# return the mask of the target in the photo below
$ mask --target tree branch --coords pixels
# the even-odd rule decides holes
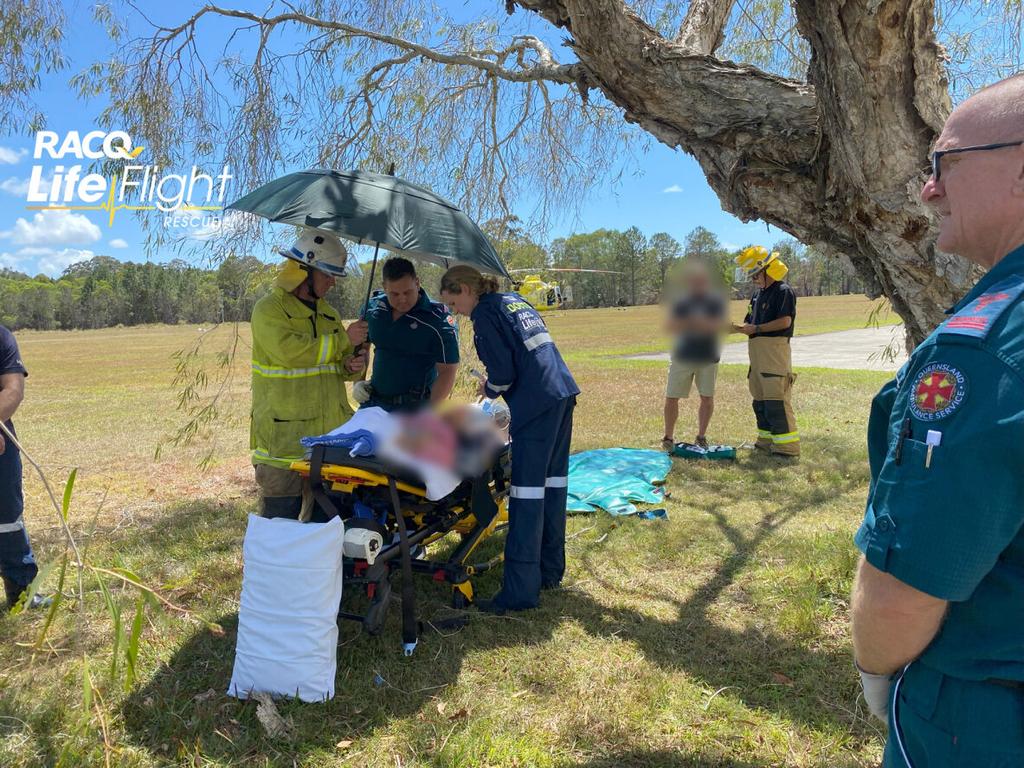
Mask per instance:
[[[725,28],[729,19],[734,0],[692,0],[676,38],[675,42],[685,50],[693,54],[713,55],[725,40]]]
[[[813,89],[804,84],[772,75],[751,66],[722,61],[690,52],[679,44],[664,38],[619,0],[515,0],[519,6],[555,21],[573,34],[571,45],[593,82],[611,101],[624,109],[626,121],[638,124],[665,144],[698,154],[702,148],[716,147],[729,151],[734,162],[739,157],[762,156],[772,164],[797,169],[812,163],[818,144],[818,118]],[[784,143],[777,141],[779,135],[787,137]]]
[[[165,44],[187,32],[188,36],[194,35],[195,26],[203,16],[212,15],[249,21],[259,25],[266,35],[276,26],[291,22],[303,24],[313,28],[334,31],[392,46],[438,64],[473,67],[505,81],[517,83],[535,82],[542,80],[565,84],[575,84],[581,75],[579,64],[561,64],[556,61],[548,48],[537,38],[530,36],[516,38],[508,48],[502,51],[472,51],[461,53],[445,53],[410,40],[357,27],[343,22],[318,18],[296,10],[272,16],[262,16],[251,12],[206,5],[177,27],[159,27],[159,42]],[[531,51],[537,60],[519,69],[509,69],[501,64],[509,55],[519,51]]]

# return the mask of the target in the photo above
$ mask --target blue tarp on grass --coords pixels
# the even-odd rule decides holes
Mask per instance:
[[[603,509],[614,515],[629,515],[637,512],[633,502],[660,504],[665,500],[662,486],[672,465],[672,460],[667,454],[654,450],[611,448],[586,451],[570,456],[569,463],[567,510],[571,512],[592,512],[598,509]]]

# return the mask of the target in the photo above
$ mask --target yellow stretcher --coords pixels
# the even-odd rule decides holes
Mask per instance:
[[[400,568],[403,572],[403,641],[408,655],[416,646],[415,600],[412,583],[412,573],[427,575],[437,582],[452,584],[452,607],[465,608],[473,602],[472,578],[502,562],[502,554],[475,564],[468,561],[484,540],[507,526],[510,479],[510,451],[506,444],[489,469],[480,476],[464,481],[451,494],[437,501],[428,501],[423,484],[406,470],[389,467],[374,457],[349,457],[347,449],[317,446],[308,461],[293,462],[291,469],[308,478],[319,505],[329,516],[341,515],[347,529],[364,528],[380,533],[384,545],[370,563],[367,558],[346,558],[342,608],[338,617],[360,622],[366,632],[377,635],[382,629],[391,595],[391,575]],[[427,547],[454,532],[461,539],[447,559],[433,561],[426,556]],[[344,603],[358,585],[370,601],[365,614],[344,611]]]

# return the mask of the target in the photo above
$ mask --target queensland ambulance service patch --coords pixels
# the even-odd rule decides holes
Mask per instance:
[[[911,413],[918,419],[924,421],[935,421],[951,415],[964,401],[967,391],[966,378],[959,370],[945,363],[933,363],[924,367],[918,374],[914,382],[910,404]]]

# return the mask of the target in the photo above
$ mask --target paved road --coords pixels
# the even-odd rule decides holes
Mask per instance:
[[[794,337],[791,342],[794,367],[820,367],[885,371],[896,371],[906,359],[903,343],[902,326],[878,327]],[[727,343],[723,348],[722,363],[748,363],[747,342]],[[894,340],[897,353],[895,360],[882,360],[881,351]],[[669,353],[657,353],[633,356],[629,359],[660,360],[669,361]]]

